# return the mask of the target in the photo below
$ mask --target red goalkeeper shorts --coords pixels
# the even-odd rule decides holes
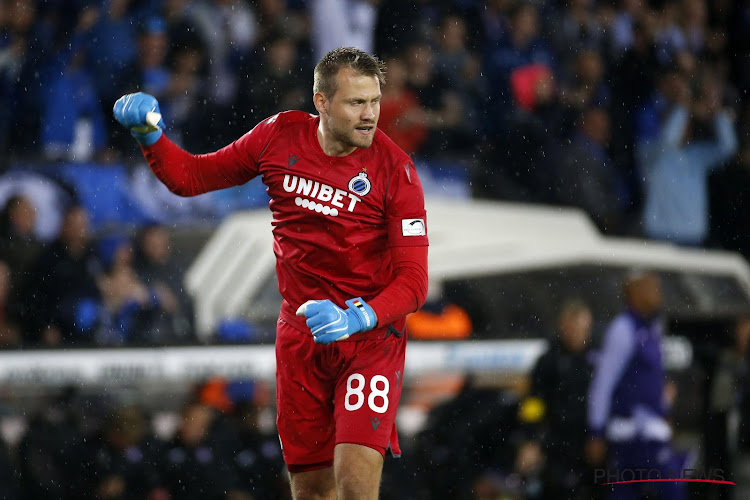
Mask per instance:
[[[285,461],[290,472],[303,472],[332,466],[335,445],[341,443],[354,443],[372,448],[384,455],[389,450],[395,457],[400,455],[395,422],[402,387],[406,341],[406,335],[393,334],[384,339],[338,342],[327,345],[316,345],[310,332],[302,332],[280,319],[277,324],[276,351],[276,379],[277,425]]]

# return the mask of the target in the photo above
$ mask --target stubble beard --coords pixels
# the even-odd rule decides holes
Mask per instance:
[[[359,135],[355,128],[344,129],[339,127],[334,126],[331,123],[330,129],[335,140],[347,146],[359,148],[369,148],[372,144],[376,130],[375,126],[368,136],[363,136]]]

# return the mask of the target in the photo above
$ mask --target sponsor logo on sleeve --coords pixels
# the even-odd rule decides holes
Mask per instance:
[[[426,230],[424,220],[420,218],[421,219],[402,219],[402,232],[403,236],[426,236]]]

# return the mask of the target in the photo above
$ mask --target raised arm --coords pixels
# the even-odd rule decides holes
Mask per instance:
[[[143,154],[157,178],[172,192],[181,196],[191,196],[243,184],[258,175],[257,160],[253,153],[257,142],[269,139],[261,137],[262,133],[249,133],[231,144],[213,153],[198,155],[191,154],[175,144],[163,134],[164,125],[157,100],[152,96],[140,92],[121,97],[115,104],[113,109],[114,115],[118,122],[130,130],[132,135],[141,146]]]

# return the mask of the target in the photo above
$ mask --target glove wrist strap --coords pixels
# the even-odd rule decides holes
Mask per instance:
[[[160,138],[163,132],[160,128],[156,130],[148,133],[140,133],[131,128],[131,134],[135,139],[139,143],[144,146],[150,146],[154,144]]]

